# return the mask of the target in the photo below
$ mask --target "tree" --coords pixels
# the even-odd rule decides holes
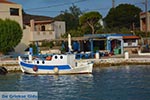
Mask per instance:
[[[79,17],[81,13],[81,12],[80,8],[79,8],[73,4],[70,8],[69,6],[69,10],[61,11],[63,12],[59,15],[55,17],[55,20],[65,21],[66,23],[66,28],[67,32],[71,30],[75,30],[78,29],[79,23]]]
[[[97,26],[100,26],[99,21],[101,18],[102,20],[102,15],[98,12],[87,12],[89,13],[84,13],[79,19],[79,21],[80,25],[85,26],[89,26],[91,28],[92,32],[93,35],[96,31]]]
[[[0,19],[0,52],[5,53],[9,52],[9,51],[14,49],[14,48],[20,41],[22,37],[22,30],[19,24],[15,21],[9,19],[3,20]]]
[[[67,34],[62,35],[63,38],[67,38],[69,33],[72,37],[80,37],[84,35],[84,32],[82,32],[81,28],[76,29],[78,30],[71,30],[66,33]]]
[[[139,14],[142,10],[139,8],[133,5],[129,4],[121,4],[115,8],[111,8],[107,15],[104,19],[104,20],[109,28],[122,28],[124,27],[129,29],[130,28],[134,26],[132,26],[133,24],[137,27],[139,27],[140,23],[139,25]]]
[[[77,23],[73,15],[69,13],[65,12],[64,13],[59,15],[56,17],[55,16],[55,20],[64,21],[65,21],[66,25],[66,31],[72,30],[73,29],[77,26],[76,23]]]
[[[79,19],[79,17],[82,13],[80,9],[81,8],[79,8],[75,5],[74,4],[70,7],[69,8],[70,12],[75,18]]]

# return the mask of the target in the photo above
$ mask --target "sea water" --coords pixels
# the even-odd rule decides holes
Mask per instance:
[[[27,92],[38,92],[38,100],[150,100],[150,66],[138,65],[130,66],[118,66],[112,67],[98,68],[94,68],[93,73],[94,74],[69,75],[31,75],[20,73],[9,73],[6,75],[1,75],[0,78],[0,92],[7,91],[15,92],[18,91],[22,92],[26,91]]]

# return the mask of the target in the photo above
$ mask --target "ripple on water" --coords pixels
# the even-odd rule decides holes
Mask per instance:
[[[57,76],[53,75],[38,75],[38,76],[19,73],[10,73],[4,76],[0,76],[0,91],[37,91],[39,95],[39,100],[150,100],[150,71],[150,67],[148,66],[138,66],[137,65],[133,66],[115,67],[114,67],[93,69],[95,70],[93,74],[77,75],[61,75]]]

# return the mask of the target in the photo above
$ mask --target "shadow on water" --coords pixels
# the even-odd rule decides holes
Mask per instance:
[[[150,71],[150,67],[148,66],[140,66],[134,65],[136,66],[128,66],[112,67],[98,68],[94,69],[93,74],[70,75],[38,75],[38,76],[19,73],[10,73],[4,76],[0,76],[0,91],[37,91],[39,96],[39,100],[92,100],[150,100]]]

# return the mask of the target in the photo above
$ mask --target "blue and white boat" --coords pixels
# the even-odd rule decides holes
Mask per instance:
[[[29,59],[24,59],[19,56],[18,59],[19,59],[19,63],[21,67],[22,72],[32,74],[79,74],[88,73],[92,73],[93,67],[93,63],[91,62],[81,60],[77,60],[75,59],[75,55],[73,54],[57,54],[52,56],[48,59],[32,59],[32,57],[33,56],[29,55]]]

